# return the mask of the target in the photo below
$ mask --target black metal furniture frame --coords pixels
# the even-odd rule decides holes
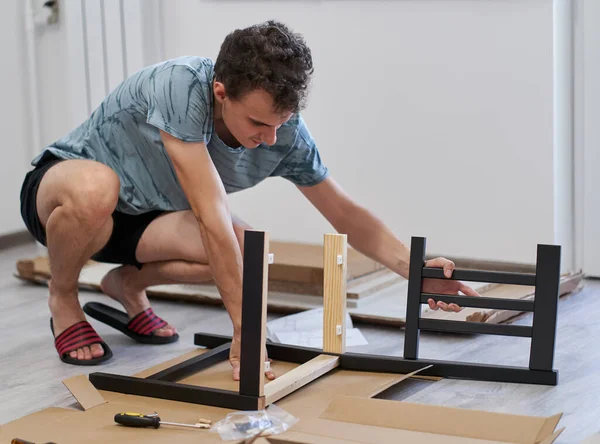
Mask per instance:
[[[455,270],[451,279],[467,281],[535,286],[535,296],[533,301],[481,297],[451,296],[422,293],[422,278],[445,279],[440,268],[425,268],[425,238],[412,238],[404,349],[404,358],[418,360],[419,330],[489,334],[531,338],[529,367],[525,368],[490,365],[483,366],[464,363],[448,363],[438,364],[437,376],[509,382],[537,383],[556,386],[558,379],[558,372],[553,369],[560,277],[561,247],[552,245],[537,245],[537,260],[535,274],[463,270]],[[533,312],[533,326],[501,325],[472,322],[424,319],[420,317],[421,304],[426,303],[429,298],[468,307],[492,308],[528,312]]]
[[[264,351],[266,311],[266,295],[268,259],[268,234],[260,231],[246,231],[243,271],[242,338],[239,392],[191,385],[176,382],[229,358],[231,338],[203,354],[144,378],[117,375],[97,372],[89,375],[90,382],[98,389],[123,393],[240,410],[259,410],[265,407],[264,384],[264,370],[265,364]]]
[[[497,272],[456,269],[451,278],[444,277],[442,269],[425,267],[425,237],[412,237],[404,348],[404,357],[396,357],[351,353],[333,353],[316,349],[265,342],[266,301],[268,274],[268,234],[258,231],[247,231],[245,236],[241,363],[240,385],[239,392],[187,385],[175,382],[229,358],[231,340],[228,336],[200,333],[195,334],[194,344],[213,349],[201,355],[145,378],[140,378],[92,372],[88,378],[97,389],[242,410],[262,409],[269,404],[264,395],[264,343],[271,359],[303,364],[322,355],[338,356],[336,367],[351,370],[405,374],[422,369],[420,375],[488,381],[553,385],[558,384],[558,372],[553,368],[560,273],[560,246],[538,244],[536,274]],[[529,367],[517,367],[424,359],[418,358],[419,332],[432,331],[475,333],[511,336],[531,337]],[[430,298],[467,307],[491,308],[533,312],[533,326],[502,325],[457,321],[421,319],[421,306]],[[454,296],[422,293],[423,278],[457,280],[535,286],[535,297],[533,301],[480,297]]]

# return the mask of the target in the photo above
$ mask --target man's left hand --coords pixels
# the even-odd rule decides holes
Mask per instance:
[[[481,295],[467,285],[460,281],[456,280],[430,279],[428,278],[423,280],[422,292],[428,293],[456,295],[460,292],[467,296],[479,296]],[[451,261],[442,257],[426,261],[425,267],[439,268],[443,268],[444,274],[447,278],[451,277],[456,265]],[[441,309],[445,311],[459,312],[462,308],[455,304],[447,304],[441,301],[436,301],[431,298],[428,301],[429,307],[433,310]]]

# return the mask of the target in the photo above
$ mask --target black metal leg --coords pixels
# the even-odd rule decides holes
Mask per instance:
[[[425,238],[419,237],[413,237],[411,243],[409,279],[407,298],[406,323],[404,345],[404,357],[408,359],[417,359],[418,355],[419,335],[419,321],[421,310],[422,270],[425,260]]]
[[[172,382],[101,373],[90,373],[89,379],[96,389],[149,397],[192,403],[239,410],[254,410],[262,408],[261,398],[241,395],[237,392],[206,387],[202,387]]]
[[[268,283],[263,281],[269,278],[266,274],[268,262],[265,258],[268,252],[264,250],[268,243],[265,232],[247,230],[245,234],[244,251],[242,318],[242,330],[240,380],[239,390],[240,394],[248,396],[262,396],[264,385],[264,349],[265,319],[267,314],[263,313],[266,303],[266,292],[263,286]]]
[[[538,245],[536,272],[536,281],[534,301],[534,313],[529,368],[533,370],[552,370],[553,366],[557,317],[557,308],[559,296],[561,250],[560,246],[544,245]]]

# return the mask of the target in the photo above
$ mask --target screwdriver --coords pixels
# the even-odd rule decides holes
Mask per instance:
[[[138,413],[117,413],[114,418],[115,422],[122,425],[130,427],[151,427],[158,428],[162,425],[169,425],[186,427],[197,428],[210,428],[210,425],[205,423],[187,424],[171,422],[161,421],[160,417],[156,414],[149,415],[145,415]]]
[[[36,443],[28,441],[18,438],[14,438],[11,442],[11,444],[34,444]],[[44,444],[54,444],[56,443],[49,442],[47,443]]]

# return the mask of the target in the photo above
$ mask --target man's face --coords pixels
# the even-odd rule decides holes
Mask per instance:
[[[277,130],[292,117],[292,113],[288,112],[278,113],[274,112],[273,100],[270,94],[261,89],[252,91],[235,100],[231,100],[225,93],[223,85],[216,82],[215,87],[215,96],[222,106],[222,118],[228,130],[241,145],[247,148],[255,148],[262,143],[271,146],[275,144]]]

